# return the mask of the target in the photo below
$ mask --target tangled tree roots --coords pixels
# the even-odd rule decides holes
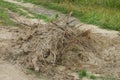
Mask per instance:
[[[62,63],[62,61],[63,55],[72,49],[73,49],[73,45],[74,46],[78,47],[81,39],[83,37],[87,37],[85,38],[90,39],[90,30],[86,31],[87,32],[82,32],[77,29],[74,27],[69,27],[69,25],[68,23],[64,25],[60,25],[60,24],[56,22],[52,22],[45,25],[40,25],[31,27],[30,29],[24,30],[24,33],[27,35],[22,36],[21,35],[17,41],[16,41],[14,45],[12,45],[12,50],[10,50],[11,54],[10,54],[14,60],[25,66],[25,67],[34,69],[36,71],[45,71],[49,65],[58,64]]]

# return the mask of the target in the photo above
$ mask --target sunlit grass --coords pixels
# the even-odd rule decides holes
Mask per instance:
[[[9,17],[6,12],[3,8],[0,8],[0,25],[4,25],[2,24],[7,25],[9,24],[10,25],[15,23],[9,19]]]
[[[8,26],[13,25],[18,25],[16,23],[11,20],[10,19],[8,12],[9,11],[11,11],[19,14],[20,15],[26,16],[27,14],[20,10],[19,6],[17,6],[14,4],[1,0],[0,3],[0,24],[5,25],[10,25]]]
[[[41,5],[47,8],[54,9],[60,11],[64,13],[69,13],[67,12],[73,11],[73,16],[77,18],[81,21],[89,24],[93,24],[99,26],[99,27],[109,29],[116,30],[120,31],[120,8],[119,10],[120,4],[120,0],[72,0],[68,2],[65,2],[68,0],[49,0],[45,1],[39,0],[23,0],[26,2],[31,2],[38,5]]]
[[[38,14],[33,12],[26,8],[19,5],[16,5],[16,4],[1,0],[0,3],[0,26],[1,24],[4,25],[16,25],[16,23],[11,20],[9,16],[8,11],[11,11],[16,13],[21,16],[23,16],[27,18],[32,18],[43,19],[45,21],[49,21],[49,18],[46,16],[42,14]],[[29,13],[35,17],[33,17],[29,16],[28,13]],[[25,12],[26,11],[28,12]]]

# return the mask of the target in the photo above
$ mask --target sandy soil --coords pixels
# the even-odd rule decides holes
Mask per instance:
[[[18,69],[19,67],[18,65],[18,67],[9,63],[4,61],[0,61],[0,80],[33,80],[29,78],[31,77],[29,77],[24,73],[22,73],[24,72],[20,70],[22,69]]]

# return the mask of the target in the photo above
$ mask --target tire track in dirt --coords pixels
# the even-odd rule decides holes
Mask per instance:
[[[90,29],[93,34],[99,34],[103,36],[106,36],[110,38],[118,37],[119,32],[112,30],[101,29],[96,26],[92,25],[90,25],[82,23],[77,19],[73,17],[71,17],[70,16],[69,21],[73,21],[69,24],[71,27],[75,27],[74,26],[78,28],[83,31],[89,30]],[[28,3],[18,2],[14,0],[4,0],[18,5],[25,7],[29,10],[38,14],[42,14],[47,16],[50,17],[54,16],[57,12],[59,16],[59,18],[64,18],[66,15],[54,10],[47,9],[41,6],[38,6],[31,3]],[[63,24],[62,22],[61,24]]]

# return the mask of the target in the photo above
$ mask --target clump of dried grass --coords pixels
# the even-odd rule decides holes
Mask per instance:
[[[68,15],[67,18],[61,20],[57,20],[44,25],[40,25],[31,27],[29,29],[25,30],[23,28],[23,32],[26,34],[24,36],[20,36],[18,40],[17,39],[14,45],[13,49],[11,53],[12,53],[12,59],[13,59],[23,65],[28,68],[34,69],[36,71],[41,71],[43,72],[49,69],[51,65],[53,65],[60,64],[62,61],[62,57],[65,53],[71,49],[71,47],[75,45],[78,46],[78,42],[80,41],[80,38],[86,36],[90,39],[90,35],[89,37],[90,32],[89,30],[85,32],[82,32],[77,29],[74,27],[70,27],[69,24],[72,21],[69,21],[69,16],[71,15]]]

